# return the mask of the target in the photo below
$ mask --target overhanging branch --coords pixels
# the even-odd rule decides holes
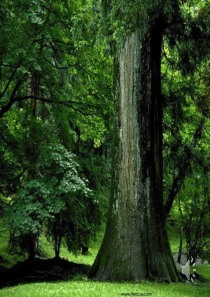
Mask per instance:
[[[186,176],[191,162],[192,156],[193,155],[190,149],[188,148],[189,149],[185,149],[185,153],[184,153],[182,158],[179,163],[179,167],[177,168],[178,172],[177,176],[174,180],[166,202],[164,208],[165,217],[166,219],[171,209],[173,202],[181,187]],[[201,138],[202,131],[204,124],[204,117],[202,117],[198,125],[193,139],[192,148],[195,148],[198,142]]]

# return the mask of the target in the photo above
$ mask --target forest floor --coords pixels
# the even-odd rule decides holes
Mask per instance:
[[[0,264],[3,270],[0,279],[2,286],[0,290],[0,296],[10,297],[41,297],[70,296],[74,297],[87,296],[93,297],[110,296],[119,296],[123,293],[130,292],[138,292],[145,293],[152,292],[150,296],[161,297],[181,297],[194,297],[200,295],[206,297],[210,297],[210,282],[205,282],[199,281],[192,284],[187,283],[171,284],[163,284],[144,281],[140,283],[120,283],[102,282],[88,279],[87,275],[88,271],[93,263],[101,244],[105,229],[105,223],[97,234],[97,241],[91,243],[89,251],[86,255],[79,254],[77,257],[70,253],[64,248],[61,249],[61,257],[66,259],[57,260],[51,258],[54,256],[53,245],[46,242],[44,237],[40,241],[49,259],[36,259],[33,264],[29,261],[25,259],[24,255],[10,253],[8,246],[8,235],[6,231],[0,233]],[[172,251],[176,260],[176,255],[178,251],[178,234],[175,228],[168,228],[168,233]],[[210,264],[196,265],[196,272],[204,277],[205,279],[210,281]],[[187,263],[183,257],[183,266]],[[191,266],[191,273],[193,268]]]

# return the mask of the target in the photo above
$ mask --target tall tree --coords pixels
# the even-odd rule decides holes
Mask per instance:
[[[162,106],[161,83],[161,54],[163,35],[166,31],[174,30],[179,33],[183,28],[184,24],[179,1],[136,1],[126,1],[104,1],[105,11],[114,11],[116,15],[125,21],[121,25],[127,35],[119,52],[119,56],[115,64],[115,136],[112,183],[108,220],[104,239],[91,271],[89,275],[105,280],[120,280],[139,281],[143,279],[162,280],[173,282],[179,279],[170,248],[165,225],[163,197],[162,140]]]

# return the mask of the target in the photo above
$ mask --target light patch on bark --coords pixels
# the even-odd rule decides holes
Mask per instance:
[[[126,46],[122,49],[120,57],[120,95],[121,99],[119,108],[120,106],[119,116],[121,125],[120,130],[120,138],[122,150],[121,165],[119,175],[119,193],[121,201],[126,205],[131,205],[134,203],[135,195],[136,173],[136,138],[135,136],[136,132],[135,130],[137,126],[135,113],[136,113],[133,93],[134,89],[134,48],[135,36],[134,34],[126,39]]]
[[[114,205],[113,206],[113,211],[115,215],[118,213],[118,200],[116,200]]]
[[[120,129],[120,139],[122,139],[122,129]]]

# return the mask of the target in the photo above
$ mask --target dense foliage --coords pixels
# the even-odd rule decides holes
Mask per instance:
[[[37,239],[45,227],[47,230],[46,234],[48,238],[52,237],[55,244],[55,248],[56,256],[59,256],[59,252],[62,238],[65,238],[68,247],[70,251],[77,252],[81,246],[83,241],[87,242],[90,236],[95,234],[95,232],[100,223],[100,216],[98,202],[93,196],[86,185],[86,181],[79,176],[77,169],[78,164],[74,161],[74,157],[65,148],[60,145],[54,145],[54,147],[48,147],[42,150],[36,165],[37,179],[31,179],[27,182],[23,183],[23,187],[19,189],[6,215],[6,223],[10,226],[11,238],[11,243],[17,243],[17,238],[22,238],[24,236],[32,236]],[[27,251],[27,245],[25,247]]]
[[[0,172],[1,206],[2,210],[8,207],[7,222],[11,231],[11,243],[21,245],[30,253],[34,253],[36,248],[39,235],[44,231],[48,239],[53,239],[55,246],[55,251],[58,256],[61,243],[65,241],[69,249],[76,253],[82,245],[86,244],[100,224],[100,209],[94,194],[87,188],[87,177],[93,189],[97,190],[101,183],[109,181],[109,169],[100,164],[103,158],[102,154],[98,155],[95,151],[104,141],[105,132],[112,134],[112,121],[108,121],[113,112],[112,101],[112,59],[108,53],[104,53],[104,43],[97,43],[94,24],[97,20],[90,7],[88,1],[81,3],[77,1],[63,3],[62,1],[37,1],[5,1],[0,4],[1,17],[0,80],[0,141],[1,145],[0,154]],[[96,170],[92,170],[97,164],[101,174]],[[73,157],[72,152],[78,155]]]

